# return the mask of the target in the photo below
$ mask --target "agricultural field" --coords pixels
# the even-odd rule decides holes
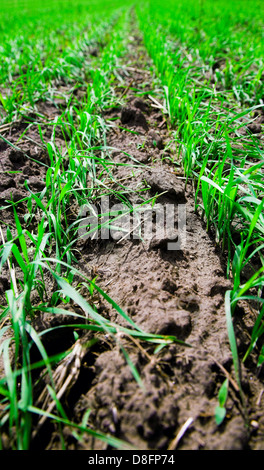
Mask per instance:
[[[115,1],[10,0],[1,5],[0,18],[0,414],[0,450],[149,450],[160,451],[193,450],[264,450],[264,210],[264,3],[259,0],[183,0]]]

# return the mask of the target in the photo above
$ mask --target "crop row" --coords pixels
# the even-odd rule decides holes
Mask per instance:
[[[214,234],[215,239],[227,256],[227,276],[232,279],[233,288],[226,296],[227,317],[234,315],[236,305],[244,299],[257,301],[258,310],[250,344],[245,354],[245,359],[263,333],[262,321],[264,310],[262,293],[264,265],[263,253],[264,237],[263,197],[264,193],[263,172],[264,163],[263,140],[263,125],[264,119],[263,106],[264,92],[263,69],[263,5],[249,2],[233,2],[229,5],[224,2],[213,3],[209,1],[168,3],[165,10],[160,1],[152,1],[150,7],[139,7],[139,20],[147,49],[154,62],[157,73],[164,87],[164,96],[172,125],[175,129],[175,139],[178,146],[178,156],[184,167],[186,178],[192,180],[197,209],[206,220],[207,228]],[[236,346],[232,340],[234,360],[238,362]],[[233,339],[232,323],[229,322],[229,335]],[[259,364],[264,359],[260,351]]]
[[[0,317],[1,330],[1,354],[6,375],[0,380],[1,406],[1,425],[2,435],[8,436],[8,446],[14,449],[28,449],[31,444],[34,415],[39,416],[39,425],[47,418],[73,426],[80,434],[88,432],[115,447],[122,447],[127,444],[91,429],[85,423],[78,425],[68,421],[59,401],[62,390],[56,390],[52,373],[52,365],[62,360],[65,354],[49,357],[46,352],[41,338],[32,326],[32,319],[40,312],[62,315],[66,313],[74,318],[72,328],[85,328],[92,331],[106,333],[117,342],[120,327],[100,316],[94,305],[89,303],[79,292],[84,285],[89,298],[96,288],[129,324],[123,331],[146,341],[161,343],[176,340],[147,334],[135,325],[122,309],[94,284],[94,280],[88,279],[79,272],[76,256],[76,244],[78,240],[79,210],[83,203],[94,202],[103,194],[112,192],[111,160],[106,141],[107,126],[101,114],[105,108],[113,106],[117,101],[114,83],[117,79],[120,56],[125,55],[129,20],[128,11],[120,11],[118,16],[114,10],[114,17],[98,24],[91,36],[80,35],[74,44],[66,48],[65,57],[71,53],[71,68],[67,61],[59,78],[65,77],[71,85],[65,91],[65,101],[55,118],[45,119],[37,114],[35,106],[40,100],[36,87],[30,104],[31,120],[21,113],[9,113],[5,116],[4,126],[15,118],[27,124],[22,137],[29,135],[33,128],[38,129],[42,145],[48,159],[43,190],[39,192],[32,191],[26,182],[27,195],[24,200],[25,212],[22,220],[16,205],[10,197],[13,215],[9,223],[2,227],[1,269],[11,281],[6,293],[6,303],[2,305]],[[35,406],[34,396],[35,384],[32,378],[35,368],[47,369],[51,382],[50,393],[59,412],[57,418],[52,407],[45,411]],[[87,60],[83,44],[95,44],[99,40],[105,44],[99,46],[97,53]],[[36,346],[42,359],[36,364],[32,364],[30,350]],[[74,99],[73,90],[80,90],[80,81],[76,82],[77,75],[86,90],[83,95]],[[83,315],[79,315],[69,306],[70,301],[82,308]],[[125,350],[120,344],[136,379],[140,380]],[[4,136],[2,140],[19,152],[19,147]],[[49,290],[50,273],[57,286],[54,291]],[[115,195],[121,197],[124,189],[115,189]],[[54,66],[60,64],[59,56],[54,55]],[[64,146],[58,145],[58,135],[63,138]],[[36,70],[36,78],[42,74],[42,68]],[[27,97],[23,97],[23,106],[27,105]],[[6,211],[10,205],[5,205],[1,210]],[[47,95],[42,95],[41,100],[47,100]],[[75,208],[74,217],[69,208]],[[50,137],[46,141],[45,130]],[[65,309],[60,307],[61,303],[66,304]],[[74,281],[80,278],[79,285]],[[55,87],[52,76],[51,83]]]
[[[10,284],[0,316],[1,338],[12,333],[15,347],[9,337],[2,342],[0,351],[4,359],[6,377],[0,380],[1,406],[1,428],[9,433],[13,448],[28,449],[31,441],[33,414],[37,414],[69,424],[57,398],[55,386],[49,390],[60,417],[36,408],[33,401],[34,386],[31,374],[34,368],[45,366],[52,379],[51,365],[63,357],[49,358],[30,321],[37,312],[66,313],[59,305],[74,302],[85,312],[81,318],[72,310],[73,322],[85,321],[87,330],[105,332],[117,340],[118,326],[104,319],[80,294],[74,283],[76,274],[83,277],[74,266],[78,264],[76,245],[78,240],[79,208],[84,204],[95,203],[102,195],[109,194],[128,204],[125,186],[117,187],[110,169],[114,164],[107,143],[108,125],[101,114],[105,109],[121,104],[115,88],[123,86],[120,59],[125,57],[131,25],[131,10],[119,2],[90,3],[89,8],[80,0],[73,8],[70,3],[57,1],[43,7],[30,1],[20,3],[20,11],[13,9],[18,4],[13,0],[1,15],[0,30],[1,39],[0,106],[2,140],[17,151],[22,137],[32,139],[31,130],[36,129],[39,135],[38,145],[46,154],[44,186],[40,192],[33,192],[26,181],[25,213],[22,221],[12,199],[2,210],[12,206],[12,222],[1,229],[2,245],[0,268],[10,277]],[[226,295],[227,324],[237,377],[239,383],[239,366],[232,321],[240,300],[256,301],[258,309],[250,343],[245,351],[244,361],[264,333],[262,321],[264,310],[262,291],[264,266],[263,169],[263,55],[262,6],[255,1],[251,11],[245,2],[232,2],[232,9],[223,2],[212,4],[210,0],[167,2],[165,10],[160,0],[153,0],[145,4],[136,4],[137,20],[147,49],[164,90],[164,102],[178,153],[177,160],[183,167],[187,181],[192,181],[196,208],[226,255],[227,275],[232,279],[233,287]],[[163,345],[176,339],[148,335],[137,327],[112,300],[100,291],[105,298],[129,324],[132,336]],[[37,365],[31,364],[30,349],[34,342],[43,360]],[[15,143],[6,133],[14,124],[21,125],[21,134]],[[91,297],[96,286],[93,280],[84,278],[83,283]],[[47,282],[47,271],[56,282],[57,288],[50,294]],[[79,432],[92,432],[86,425],[78,426],[72,423]],[[124,350],[136,381],[140,379]],[[42,113],[43,103],[50,106],[50,114]],[[123,443],[111,438],[110,445],[120,447]],[[259,355],[259,366],[263,360],[262,349]],[[38,302],[32,294],[37,291]]]

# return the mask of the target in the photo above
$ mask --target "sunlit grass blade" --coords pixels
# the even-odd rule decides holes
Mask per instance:
[[[106,443],[110,446],[122,450],[136,450],[132,445],[112,436],[101,433],[92,429],[88,427],[84,427],[68,420],[57,416],[51,413],[48,413],[34,406],[29,407],[29,411],[40,416],[43,416],[50,419],[55,422],[64,424],[70,427],[92,436],[93,438],[98,439]]]

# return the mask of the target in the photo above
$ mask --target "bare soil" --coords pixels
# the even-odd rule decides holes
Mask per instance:
[[[133,82],[127,93],[125,106],[105,111],[104,117],[111,126],[108,136],[108,145],[114,148],[113,157],[118,164],[112,171],[116,181],[124,181],[125,186],[131,189],[127,196],[132,205],[141,202],[141,188],[146,199],[158,195],[158,202],[163,206],[170,203],[177,214],[179,204],[186,204],[187,212],[186,242],[181,250],[167,251],[167,244],[172,238],[157,234],[145,242],[132,236],[121,240],[88,239],[79,241],[77,248],[79,253],[78,268],[87,276],[97,275],[97,284],[127,312],[136,324],[148,332],[173,335],[189,345],[172,344],[155,353],[155,346],[123,336],[121,340],[137,369],[144,384],[142,389],[135,380],[119,346],[104,334],[93,347],[83,351],[78,376],[72,383],[62,401],[69,418],[80,424],[86,410],[91,409],[89,423],[91,427],[119,438],[142,450],[229,450],[264,450],[264,429],[263,370],[256,367],[256,359],[253,354],[241,370],[246,409],[242,405],[235,378],[227,333],[224,300],[225,291],[232,286],[225,276],[225,258],[206,230],[203,222],[194,210],[193,189],[191,181],[186,184],[179,164],[171,163],[174,151],[166,118],[145,91],[152,91],[149,61],[139,40],[135,38],[129,47],[125,79],[127,86]],[[37,191],[41,190],[45,169],[37,161],[45,162],[45,156],[27,140],[20,147],[34,158],[34,162],[4,143],[0,147],[2,171],[15,170],[21,172],[10,177],[4,173],[1,182],[1,205],[11,192],[15,201],[27,196],[23,184],[27,176],[31,188]],[[239,352],[242,357],[249,341],[255,313],[249,305],[243,304],[234,319]],[[32,442],[32,450],[61,449],[60,435],[55,425],[46,421],[36,434]],[[61,329],[47,336],[45,346],[49,355],[74,346],[75,340],[71,331]],[[108,449],[107,445],[100,440],[85,436],[78,442],[72,435],[72,431],[65,426],[63,433],[68,450]],[[230,381],[226,418],[220,426],[216,424],[214,415],[218,400],[219,388],[227,376]],[[34,327],[39,331],[52,326],[73,321],[66,316],[59,319],[41,314],[35,321]],[[117,323],[124,324],[115,310],[99,297],[94,300],[100,312]],[[84,346],[91,337],[91,333],[80,333],[80,341]],[[8,279],[4,276],[0,279],[2,294],[8,286]],[[11,216],[8,208],[1,213],[1,221],[7,221]],[[40,383],[38,401],[41,396],[43,408],[47,407]],[[17,205],[22,218],[26,202]],[[180,440],[178,435],[186,422],[188,425]],[[10,141],[16,141],[15,131],[8,136]]]

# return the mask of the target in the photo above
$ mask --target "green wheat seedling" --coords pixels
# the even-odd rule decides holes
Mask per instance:
[[[0,420],[3,427],[8,421],[10,429],[16,428],[14,447],[18,449],[28,449],[31,437],[32,413],[37,413],[41,415],[39,426],[48,418],[53,417],[51,413],[55,407],[62,416],[54,419],[59,423],[61,419],[68,421],[59,400],[70,384],[69,380],[76,378],[68,372],[66,382],[61,384],[60,388],[56,387],[56,375],[52,374],[51,367],[51,360],[47,355],[40,337],[49,331],[43,331],[41,336],[36,333],[31,324],[28,315],[32,313],[32,306],[29,302],[28,290],[33,288],[33,283],[29,275],[38,271],[48,269],[56,281],[60,289],[58,295],[70,300],[84,311],[83,316],[78,315],[69,310],[50,308],[42,304],[34,308],[35,310],[60,314],[67,314],[85,319],[86,323],[68,325],[67,328],[82,329],[109,335],[116,342],[123,354],[131,370],[132,375],[139,385],[145,388],[139,374],[122,343],[122,337],[132,338],[142,341],[165,346],[173,342],[188,346],[173,336],[157,335],[146,333],[134,323],[126,313],[105,293],[93,282],[93,286],[122,317],[128,323],[128,327],[123,327],[102,317],[69,282],[69,280],[60,276],[49,267],[51,263],[57,265],[58,260],[52,259],[36,259],[31,263],[27,263],[28,271],[28,276],[26,276],[25,267],[21,261],[21,257],[15,250],[15,257],[20,267],[24,268],[24,283],[17,284],[16,277],[12,276],[12,289],[7,292],[7,308],[4,316],[10,316],[11,322],[10,328],[12,332],[15,349],[12,366],[9,353],[11,339],[5,340],[2,344],[1,350],[4,358],[6,377],[1,380],[1,392],[5,406],[3,415]],[[47,410],[41,411],[33,405],[33,386],[31,372],[37,366],[30,363],[30,349],[32,345],[30,341],[35,343],[49,372],[52,384],[49,388],[49,393],[53,399]],[[90,280],[84,277],[85,283],[90,283]],[[78,270],[74,270],[75,274],[82,275]],[[79,428],[74,423],[70,425]],[[84,351],[80,345],[80,352]],[[66,266],[72,270],[72,266]]]
[[[6,370],[6,375],[1,382],[1,392],[4,411],[1,417],[1,427],[15,429],[12,442],[13,448],[28,449],[32,438],[32,424],[33,414],[38,414],[40,427],[46,419],[54,419],[58,424],[63,422],[83,433],[87,432],[115,447],[123,448],[126,444],[68,420],[61,401],[66,390],[75,378],[71,371],[64,381],[66,370],[62,359],[56,370],[61,370],[63,375],[58,376],[52,372],[51,366],[55,367],[56,359],[48,357],[41,341],[43,335],[38,335],[32,326],[31,320],[40,310],[59,314],[56,305],[73,302],[83,309],[84,313],[81,324],[75,322],[70,327],[80,331],[84,329],[93,333],[107,335],[117,343],[131,371],[132,377],[144,388],[142,380],[123,344],[123,337],[156,345],[156,354],[163,347],[172,342],[178,342],[177,338],[146,333],[134,324],[121,308],[93,282],[90,286],[89,293],[96,289],[128,323],[128,328],[106,321],[72,286],[74,275],[72,264],[75,260],[73,256],[74,245],[76,241],[77,224],[68,222],[68,209],[75,203],[79,208],[84,200],[94,201],[107,192],[126,204],[130,213],[132,209],[126,196],[127,190],[122,184],[114,191],[110,185],[119,183],[112,178],[109,167],[112,163],[107,152],[106,137],[107,128],[99,113],[105,107],[113,105],[112,89],[110,77],[118,62],[118,55],[125,52],[125,43],[122,36],[122,29],[126,24],[123,17],[117,28],[110,47],[105,49],[101,60],[95,63],[101,67],[98,73],[92,76],[93,82],[89,84],[87,95],[83,102],[76,105],[71,98],[67,99],[67,109],[53,122],[37,121],[41,140],[50,161],[46,174],[44,189],[39,193],[34,193],[26,181],[25,186],[28,192],[25,222],[29,225],[36,224],[34,233],[23,228],[16,212],[16,205],[13,203],[15,224],[17,234],[15,238],[8,227],[6,232],[7,242],[3,241],[1,266],[10,265],[11,287],[7,294],[7,306],[2,309],[1,321],[5,323],[11,321],[10,326],[2,330],[0,334],[9,333],[12,339],[3,342],[3,351]],[[50,384],[47,389],[47,409],[41,411],[33,402],[34,388],[31,374],[39,365],[31,363],[30,351],[34,343],[42,358],[42,366],[47,368],[50,379]],[[40,71],[31,77],[26,73],[18,84],[21,99],[20,114],[22,107],[28,112],[34,107],[36,98],[48,97],[45,86],[41,94],[34,88]],[[64,68],[54,74],[53,79],[62,78],[64,73],[75,79],[75,73],[83,63],[78,55],[68,55],[66,62],[61,62]],[[47,271],[52,275],[58,286],[50,299],[46,287]],[[77,339],[76,346],[70,353],[75,365],[81,357],[86,348],[79,348]],[[56,143],[56,136],[59,131],[64,137],[67,151],[62,153]],[[47,124],[52,130],[51,141],[46,144],[42,130]],[[37,290],[40,302],[32,302],[32,293]],[[43,259],[44,255],[55,253],[55,258]],[[47,66],[43,77],[50,79]],[[14,343],[16,354],[12,357],[11,350]],[[113,222],[120,214],[110,214],[114,217]],[[36,223],[41,213],[41,223]],[[56,267],[51,269],[50,262]],[[25,131],[20,140],[26,136]],[[115,231],[120,228],[114,225]],[[29,105],[23,101],[29,100]],[[23,395],[22,399],[20,393],[22,389]],[[85,279],[88,286],[89,280]],[[68,67],[69,61],[72,67]]]
[[[31,37],[27,35],[32,24],[25,22],[20,24],[20,37],[15,37],[12,43],[7,35],[4,39],[2,49],[0,53],[3,62],[1,82],[5,90],[1,94],[1,101],[3,108],[3,114],[4,122],[17,119],[30,111],[34,111],[38,101],[52,99],[53,90],[59,84],[74,84],[75,88],[78,84],[85,86],[87,78],[86,74],[90,60],[87,53],[94,44],[101,43],[110,38],[109,34],[121,13],[110,11],[106,20],[99,19],[96,12],[94,16],[86,15],[80,22],[80,17],[76,16],[76,20],[74,24],[73,11],[71,13],[71,27],[66,29],[67,15],[64,19],[62,14],[53,16],[52,21],[44,22],[39,26],[37,38],[34,31]],[[54,30],[59,32],[61,27],[63,34],[54,34]]]
[[[222,423],[225,418],[226,414],[226,410],[225,406],[228,395],[228,389],[229,383],[228,379],[225,379],[219,390],[218,395],[219,405],[216,407],[215,412],[215,420],[218,426]]]
[[[262,215],[258,209],[263,197],[263,149],[259,140],[247,131],[255,112],[264,108],[260,93],[263,87],[260,79],[263,68],[263,44],[259,39],[261,35],[261,18],[262,6],[258,3],[258,14],[251,16],[246,6],[237,2],[232,6],[238,13],[241,28],[237,27],[233,17],[229,16],[229,7],[223,2],[214,6],[210,1],[203,2],[204,15],[200,16],[199,6],[193,2],[188,5],[184,2],[178,2],[177,6],[171,2],[165,10],[159,1],[155,0],[152,4],[151,15],[148,6],[138,6],[138,22],[144,35],[144,40],[157,72],[166,90],[166,98],[169,104],[171,122],[176,128],[176,143],[179,147],[179,155],[187,179],[192,179],[195,190],[196,209],[201,210],[207,225],[228,255],[227,273],[229,277],[231,269],[234,276],[234,293],[238,288],[241,278],[241,273],[251,262],[252,257],[238,258],[240,243],[235,239],[242,235],[241,244],[250,239],[250,248],[255,257],[259,257],[260,268],[240,291],[244,294],[252,287],[261,288],[263,262],[261,248],[263,244]],[[249,35],[245,33],[245,25],[248,21],[252,22],[252,40],[256,47],[253,60],[250,46]],[[256,211],[259,215],[258,223],[254,223]],[[241,253],[245,253],[245,246],[241,247]],[[236,303],[234,295],[232,310]],[[216,17],[219,21],[213,22]]]
[[[263,333],[262,323],[263,311],[263,204],[264,187],[263,180],[263,163],[264,155],[262,142],[248,131],[250,126],[263,110],[263,82],[262,78],[264,48],[262,39],[263,6],[259,1],[254,6],[254,14],[250,13],[249,3],[232,2],[232,14],[228,5],[221,1],[215,4],[207,0],[202,3],[203,15],[197,2],[169,2],[165,8],[159,0],[152,0],[151,7],[138,5],[138,19],[148,51],[153,60],[156,71],[166,90],[166,98],[169,104],[171,124],[176,128],[175,136],[179,159],[184,170],[187,180],[191,180],[194,188],[196,209],[204,217],[207,227],[214,235],[216,241],[227,254],[227,276],[232,279],[233,289],[227,293],[225,306],[228,332],[236,379],[246,420],[247,414],[240,376],[240,360],[234,332],[233,320],[236,307],[241,299],[260,307],[248,347],[243,359],[245,361]],[[218,423],[222,422],[225,411],[221,398],[216,418]],[[263,347],[259,353],[258,365],[263,363]],[[243,276],[248,269],[252,273],[245,283]],[[248,27],[251,23],[250,34]]]
[[[116,82],[123,86],[121,59],[126,54],[129,34],[130,2],[86,2],[79,0],[73,4],[52,2],[45,6],[29,0],[19,9],[12,0],[1,7],[0,16],[0,129],[2,140],[16,151],[26,139],[46,153],[48,161],[43,190],[37,193],[33,192],[29,182],[25,181],[27,212],[24,217],[25,225],[18,216],[17,204],[11,200],[6,203],[13,211],[13,222],[3,230],[0,268],[9,273],[10,287],[6,293],[6,305],[2,307],[0,336],[12,335],[1,344],[6,376],[0,382],[1,406],[1,426],[14,436],[13,448],[29,449],[33,420],[43,423],[46,419],[70,426],[77,440],[87,433],[116,448],[128,445],[89,428],[89,409],[81,424],[71,423],[63,407],[64,390],[75,380],[72,370],[67,380],[65,373],[66,358],[77,366],[86,350],[93,346],[89,341],[82,347],[78,338],[72,349],[54,358],[48,357],[41,340],[48,332],[36,333],[30,321],[39,313],[65,314],[71,304],[72,326],[64,325],[84,335],[87,330],[94,335],[111,337],[124,356],[135,380],[142,386],[142,380],[123,345],[123,339],[155,345],[155,353],[177,339],[147,334],[137,327],[119,306],[97,286],[96,279],[83,278],[88,298],[82,296],[73,284],[75,277],[75,246],[79,240],[80,208],[86,203],[90,208],[106,195],[125,205],[125,214],[133,216],[129,188],[113,176],[116,163],[111,158],[111,148],[106,145],[110,125],[102,118],[104,111],[122,103],[116,94]],[[240,359],[233,326],[237,306],[243,299],[257,306],[256,321],[243,360],[247,359],[263,334],[263,248],[264,244],[263,213],[263,142],[260,138],[263,127],[254,128],[263,110],[263,3],[257,0],[252,4],[236,1],[230,6],[226,2],[171,0],[164,5],[160,0],[152,0],[144,4],[139,2],[135,9],[145,45],[152,60],[157,83],[163,94],[160,107],[174,131],[177,158],[171,160],[183,168],[187,182],[193,185],[196,210],[201,213],[207,226],[227,256],[227,275],[234,284],[226,296],[226,318],[235,375],[243,406],[244,400],[240,376]],[[47,407],[42,410],[33,400],[32,371],[45,368],[50,378],[50,385],[45,390]],[[127,329],[100,316],[93,302],[95,291],[128,323]],[[120,231],[120,220],[124,213],[100,214],[95,230],[104,228],[104,215],[111,217],[106,226],[116,232]],[[224,419],[227,383],[223,383],[219,393],[218,425]],[[34,343],[42,358],[39,364],[31,364],[30,351]],[[14,125],[24,125],[16,143],[8,136]],[[56,117],[46,115],[40,109],[44,103],[56,110]],[[132,155],[125,155],[131,159],[131,173],[140,165]],[[50,296],[46,278],[54,280],[54,290]],[[146,202],[143,189],[138,191],[141,201],[139,212]],[[41,144],[30,135],[33,129],[38,129]],[[80,318],[72,308],[73,303],[84,311]],[[263,347],[258,358],[258,365],[263,363]],[[245,279],[244,274],[248,270],[251,275]],[[61,432],[62,448],[65,440]]]

